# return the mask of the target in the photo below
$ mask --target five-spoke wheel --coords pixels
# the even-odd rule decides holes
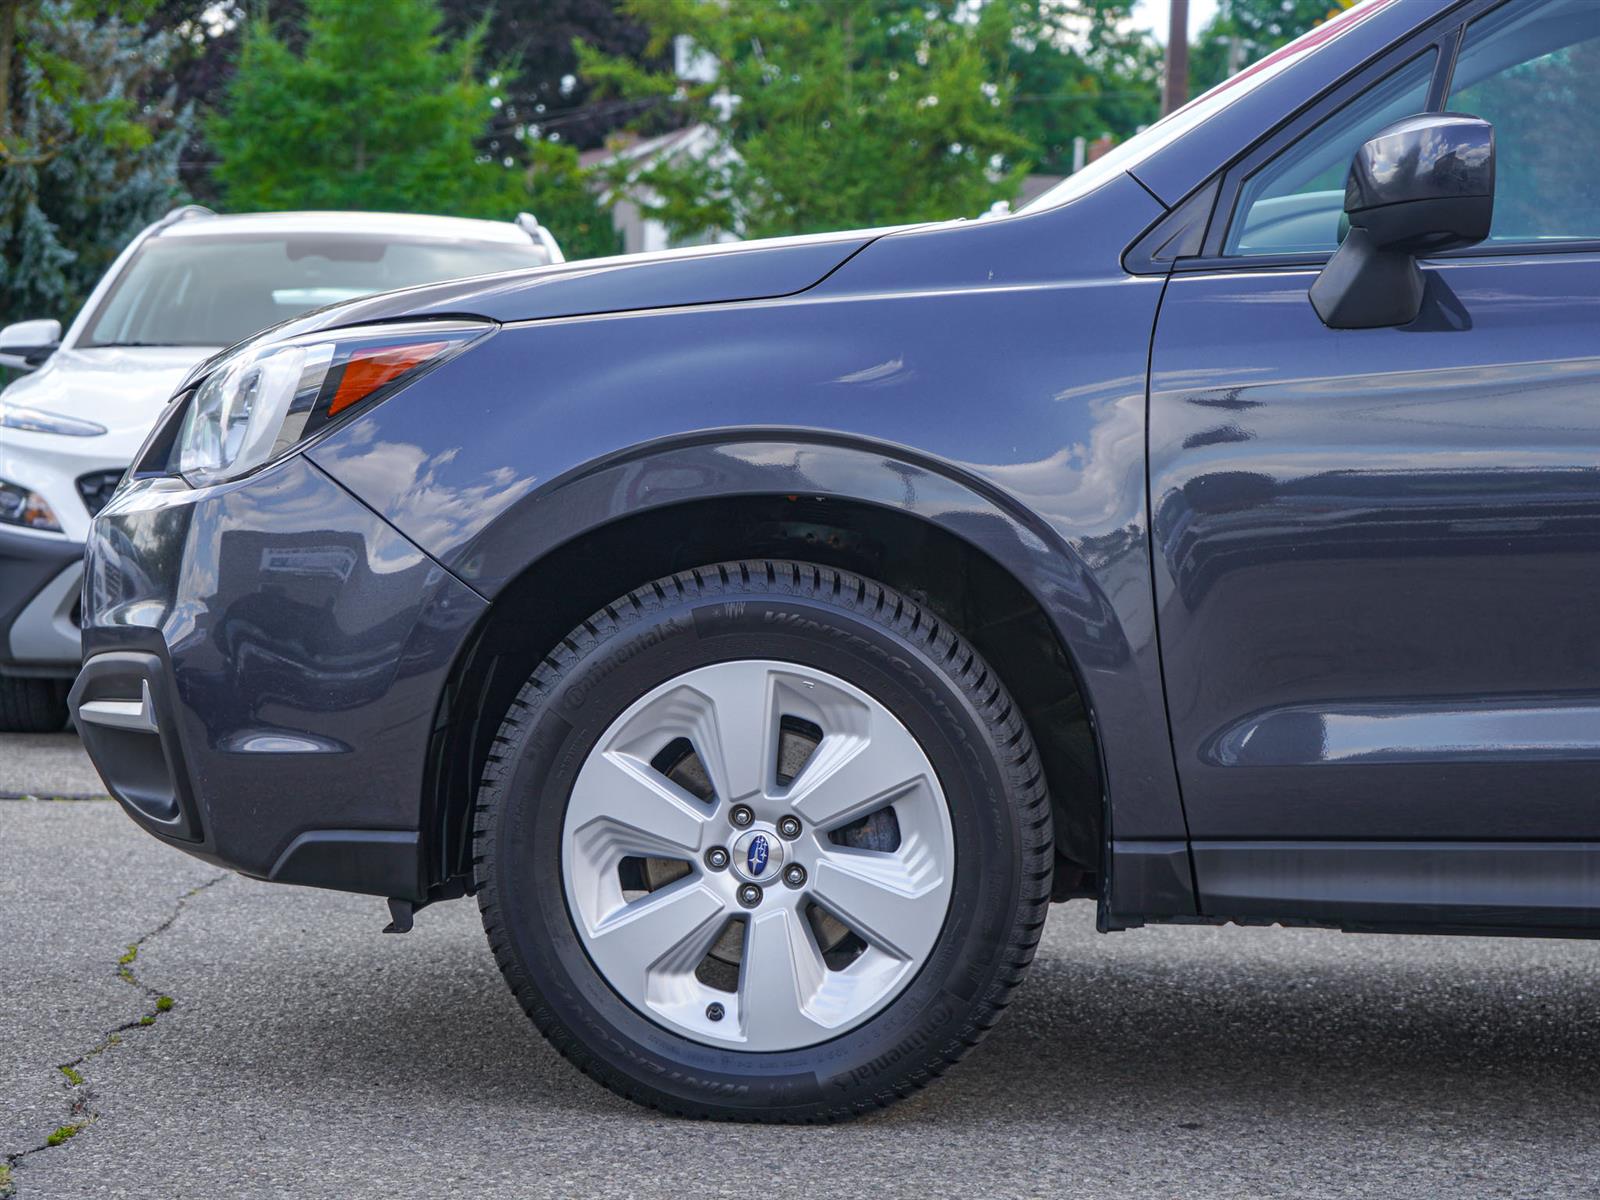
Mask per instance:
[[[525,1009],[558,1048],[615,1091],[677,1113],[765,1120],[834,1120],[886,1103],[935,1077],[992,1025],[1033,954],[1047,901],[1051,855],[1049,804],[1031,737],[1000,681],[950,626],[879,583],[817,565],[763,560],[720,564],[659,580],[621,598],[576,627],[536,670],[505,716],[478,793],[475,838],[479,905],[497,959]]]
[[[953,877],[954,845],[946,800],[927,756],[901,722],[876,699],[841,678],[801,665],[769,660],[738,660],[696,668],[655,687],[612,722],[579,772],[566,812],[563,860],[566,894],[587,952],[612,987],[636,1009],[686,1036],[755,1050],[795,1049],[825,1040],[866,1020],[897,994],[930,953],[946,916]]]

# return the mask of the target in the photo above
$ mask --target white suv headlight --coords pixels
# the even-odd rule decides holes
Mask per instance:
[[[487,334],[494,327],[481,322],[426,321],[328,331],[279,342],[247,343],[215,363],[194,390],[176,440],[170,466],[196,486],[236,479],[281,457],[317,433],[384,398]]]
[[[0,428],[8,428],[38,433],[46,433],[77,437],[91,437],[106,434],[107,428],[99,424],[21,404],[0,400]]]
[[[39,530],[61,532],[60,522],[46,501],[38,493],[4,479],[0,479],[0,523],[22,526]]]

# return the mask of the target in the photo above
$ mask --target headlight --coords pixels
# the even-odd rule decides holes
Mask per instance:
[[[46,501],[35,492],[0,478],[0,523],[12,524],[40,530],[60,531],[61,527],[58,520]]]
[[[193,484],[204,485],[237,478],[283,456],[316,434],[384,398],[488,333],[493,326],[474,322],[432,321],[397,325],[381,325],[329,331],[273,343],[248,343],[214,364],[191,398],[169,464]]]
[[[47,433],[78,437],[98,436],[108,432],[104,426],[36,408],[0,400],[0,428],[8,428],[32,432]]]

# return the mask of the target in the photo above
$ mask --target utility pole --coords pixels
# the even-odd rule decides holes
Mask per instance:
[[[1226,65],[1226,76],[1230,78],[1241,70],[1244,46],[1242,38],[1236,33],[1227,37],[1228,51]]]
[[[1170,113],[1188,101],[1188,0],[1170,0],[1170,16],[1166,52],[1166,63],[1162,114]]]

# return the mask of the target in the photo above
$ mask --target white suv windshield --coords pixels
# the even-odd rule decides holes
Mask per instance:
[[[270,236],[190,236],[152,239],[143,245],[92,316],[79,347],[126,345],[225,346],[313,308],[369,294],[463,277],[538,266],[547,260],[536,244],[428,240],[396,241],[381,237],[321,234]]]

